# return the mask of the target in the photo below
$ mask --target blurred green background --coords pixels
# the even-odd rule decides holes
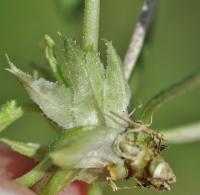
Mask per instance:
[[[31,63],[46,64],[42,50],[42,46],[44,34],[48,33],[56,40],[58,40],[57,33],[59,31],[65,34],[73,37],[80,41],[82,32],[82,0],[0,0],[0,104],[14,98],[20,102],[29,102],[30,100],[21,85],[8,72],[4,71],[6,64],[4,54],[8,53],[11,58],[17,66],[26,71],[32,72]],[[143,57],[141,81],[138,87],[137,97],[133,100],[137,105],[139,101],[145,102],[156,93],[200,67],[200,27],[199,22],[200,14],[199,10],[200,6],[200,0],[194,0],[190,1],[186,0],[163,0],[160,4],[152,39],[150,44]],[[124,56],[134,25],[137,20],[139,14],[142,0],[101,0],[102,4],[101,9],[101,38],[112,40],[120,55]],[[185,145],[172,146],[165,151],[164,155],[172,165],[177,175],[177,184],[174,185],[171,192],[166,192],[163,194],[177,195],[179,194],[186,195],[190,194],[195,195],[199,194],[200,170],[200,143],[194,143]],[[167,104],[155,114],[153,126],[158,129],[164,129],[191,122],[200,120],[200,89],[197,89]],[[29,114],[7,129],[4,135],[18,140],[47,143],[56,134],[42,116],[38,114]],[[149,195],[159,193],[151,190],[135,189],[123,190],[115,193],[116,195],[127,194]],[[113,194],[108,186],[105,191],[105,194]],[[131,185],[130,181],[122,185]],[[131,87],[135,87],[133,82],[131,82]],[[104,48],[101,42],[101,49]]]

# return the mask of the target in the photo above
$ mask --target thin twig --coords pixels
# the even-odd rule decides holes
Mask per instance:
[[[144,107],[143,111],[142,112],[141,119],[144,123],[148,123],[153,114],[157,109],[170,100],[174,99],[174,98],[187,92],[193,89],[198,86],[200,86],[200,73],[198,70],[198,72],[191,75],[187,77],[181,81],[177,83],[162,91],[151,99]]]
[[[103,195],[103,193],[101,187],[99,183],[95,183],[92,185],[91,186],[89,190],[88,195]]]
[[[124,66],[125,78],[128,80],[130,78],[131,74],[132,73],[136,63],[141,51],[146,35],[152,22],[153,17],[157,6],[159,2],[159,0],[144,0],[144,1],[138,23],[137,22],[136,27],[132,36],[131,41],[124,59]]]
[[[198,141],[200,141],[200,122],[195,122],[197,123],[190,124],[183,126],[178,127],[171,129],[170,130],[165,132],[164,134],[167,139],[168,143],[173,144],[181,144],[193,142]]]

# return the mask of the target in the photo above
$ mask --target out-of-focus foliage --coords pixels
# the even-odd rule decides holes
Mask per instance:
[[[81,0],[54,0],[57,8],[58,13],[62,16],[63,20],[68,21],[71,19],[72,20],[78,16],[79,16],[82,10],[81,11],[82,4],[83,6],[83,1]]]

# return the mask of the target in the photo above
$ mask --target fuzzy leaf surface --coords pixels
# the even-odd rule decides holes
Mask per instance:
[[[65,129],[67,129],[75,127],[92,125],[113,127],[118,129],[122,128],[116,121],[109,117],[110,112],[114,112],[122,116],[127,116],[127,109],[130,98],[130,91],[127,82],[124,77],[123,73],[121,60],[110,42],[106,42],[107,48],[107,67],[105,68],[101,62],[99,54],[91,49],[84,51],[71,39],[64,39],[64,49],[62,53],[65,63],[61,63],[62,72],[68,80],[68,86],[48,81],[42,78],[38,79],[33,79],[30,75],[23,72],[14,66],[14,64],[8,60],[10,67],[9,71],[16,76],[20,80],[35,103],[37,104],[47,117]],[[56,57],[55,59],[51,49],[50,52],[50,56],[56,63]]]
[[[107,64],[106,75],[105,96],[105,105],[106,113],[113,112],[117,113],[121,116],[127,116],[127,108],[129,104],[130,98],[130,90],[127,82],[125,79],[122,67],[122,63],[121,60],[111,42],[106,42],[107,50]],[[112,125],[116,126],[116,122],[114,125],[112,120],[108,120],[107,123]]]
[[[40,150],[42,149],[40,144],[30,143],[26,143],[12,140],[4,138],[0,138],[0,142],[1,142],[9,146],[12,150],[21,154],[25,156],[33,158],[39,160],[41,160],[46,152],[45,150]]]
[[[100,60],[98,54],[92,50],[85,53],[76,43],[76,42],[71,39],[64,39],[64,48],[66,61],[64,69],[69,80],[73,93],[73,105],[77,105],[77,109],[84,110],[84,112],[77,113],[77,120],[83,120],[87,119],[96,120],[96,124],[100,124],[104,123],[104,117],[102,112],[103,106],[103,100],[104,90],[103,92],[104,84],[104,72],[103,65]]]
[[[81,168],[85,169],[90,168],[102,168],[110,164],[116,164],[121,163],[122,160],[117,156],[113,150],[112,144],[118,132],[115,129],[103,127],[98,126],[100,127],[97,127],[93,130],[86,133],[80,138],[79,137],[73,142],[64,146],[63,148],[56,150],[49,155],[52,159],[54,164],[62,168],[73,169],[73,168],[77,169]]]
[[[57,61],[58,55],[56,59],[55,55],[56,56],[54,51],[55,47],[55,43],[52,38],[47,35],[45,35],[45,38],[47,45],[45,49],[45,54],[46,58],[48,61],[51,69],[55,76],[55,77],[58,81],[58,82],[67,86],[67,79],[65,78],[61,69],[61,65],[59,60],[58,59]]]
[[[28,93],[32,99],[40,108],[48,118],[55,122],[60,126],[66,129],[78,126],[91,125],[99,124],[98,113],[95,109],[94,105],[91,103],[94,102],[94,98],[85,97],[84,99],[79,96],[76,96],[71,88],[67,88],[63,85],[59,85],[58,83],[50,82],[42,78],[38,79],[39,80],[34,80],[30,75],[23,72],[14,66],[8,69],[14,75],[21,81]]]
[[[35,80],[28,74],[25,73],[20,70],[12,64],[11,68],[7,70],[15,75],[20,81],[24,86],[28,93],[32,99],[40,108],[45,114],[48,118],[55,122],[60,126],[64,128],[69,128],[73,126],[73,118],[71,114],[71,104],[72,94],[70,89],[66,88],[62,85],[60,85],[56,83],[50,82],[42,78]]]
[[[0,132],[2,131],[11,124],[22,116],[23,116],[24,113],[21,107],[17,107],[16,101],[10,101],[8,102],[0,108]]]

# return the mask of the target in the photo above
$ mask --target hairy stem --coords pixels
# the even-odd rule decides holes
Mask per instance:
[[[48,169],[50,168],[51,164],[51,160],[47,157],[41,161],[38,165],[29,172],[21,177],[17,179],[16,180],[17,183],[24,186],[31,187],[41,179],[42,179],[42,178],[47,170]]]
[[[133,71],[138,58],[142,49],[145,38],[153,19],[154,14],[157,6],[159,2],[159,0],[144,0],[143,6],[142,7],[141,14],[134,30],[129,46],[127,52],[125,56],[124,63],[124,68],[125,78],[128,80],[130,77]]]
[[[162,91],[151,99],[144,107],[143,111],[142,112],[141,119],[144,123],[148,123],[150,120],[154,112],[160,107],[170,100],[171,100],[178,96],[183,94],[200,85],[200,72],[198,72],[187,77],[181,81],[177,83]]]
[[[76,170],[64,170],[58,169],[60,170],[57,170],[48,183],[45,187],[44,191],[43,191],[42,195],[56,195],[62,190],[70,184],[76,177],[78,173],[78,171]]]
[[[99,184],[95,183],[91,185],[88,195],[103,195],[102,189],[101,188]]]
[[[165,132],[164,133],[164,134],[167,139],[168,143],[173,144],[181,144],[193,142],[198,141],[200,140],[200,122],[195,122],[197,123],[187,124],[187,125],[174,128],[171,129]]]
[[[91,47],[96,51],[98,50],[99,32],[99,24],[100,6],[100,0],[85,0],[85,8],[84,15],[83,34],[83,47],[85,50]]]

